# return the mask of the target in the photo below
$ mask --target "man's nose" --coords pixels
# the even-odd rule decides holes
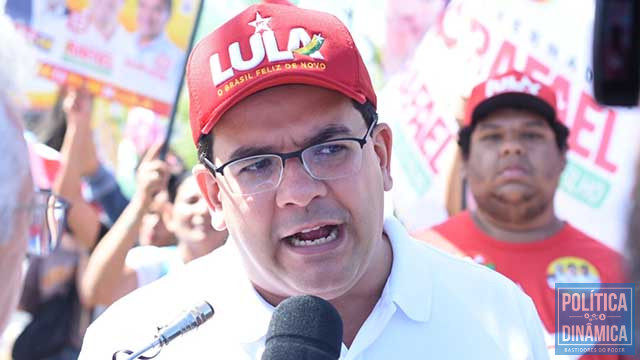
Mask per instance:
[[[314,179],[308,172],[298,157],[292,159],[288,159],[284,167],[281,181],[276,194],[276,202],[279,207],[284,207],[289,205],[293,205],[303,207],[307,206],[314,198],[325,196],[327,192],[326,184],[323,181]]]
[[[525,150],[521,142],[514,136],[507,136],[501,145],[500,150],[501,155],[520,155],[524,154]]]

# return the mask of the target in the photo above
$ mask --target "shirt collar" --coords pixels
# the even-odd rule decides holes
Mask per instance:
[[[390,274],[382,296],[387,297],[393,302],[412,320],[424,322],[430,318],[432,301],[432,289],[433,285],[430,265],[423,256],[417,256],[417,254],[424,254],[424,250],[419,248],[425,245],[410,237],[403,225],[394,217],[390,216],[385,218],[384,229],[390,240],[393,253],[393,261]]]
[[[423,322],[428,320],[431,314],[432,294],[432,280],[429,267],[424,258],[414,255],[424,252],[418,247],[425,246],[409,236],[404,227],[395,217],[386,217],[384,225],[384,229],[390,240],[393,253],[393,261],[391,271],[382,294],[383,302],[386,298],[394,303],[412,320]],[[275,308],[263,299],[250,282],[241,263],[237,264],[228,268],[238,269],[232,280],[235,284],[235,290],[227,298],[231,305],[228,310],[234,309],[233,316],[238,320],[234,322],[240,326],[229,329],[233,336],[243,343],[248,344],[257,342],[263,339],[266,334],[271,317]],[[240,261],[238,252],[234,241],[228,241],[225,249],[228,253],[224,257],[231,261]],[[220,296],[213,292],[209,298],[213,301]]]
[[[239,342],[247,344],[255,342],[265,336],[273,312],[275,308],[263,299],[261,295],[257,292],[249,280],[238,251],[234,239],[229,238],[225,246],[206,256],[212,256],[211,263],[224,262],[224,266],[217,266],[216,269],[227,268],[229,272],[224,278],[225,285],[208,291],[206,297],[220,316],[227,318],[223,321],[228,325],[228,334]],[[221,287],[228,291],[224,294],[218,292]]]

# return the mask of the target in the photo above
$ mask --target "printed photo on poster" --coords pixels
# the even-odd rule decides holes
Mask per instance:
[[[119,101],[128,106],[142,106],[147,107],[162,115],[168,115],[175,97],[186,60],[189,43],[197,15],[200,0],[8,0],[4,8],[16,25],[37,48],[41,65],[39,75],[61,84],[82,81],[90,84],[90,91],[111,100]]]

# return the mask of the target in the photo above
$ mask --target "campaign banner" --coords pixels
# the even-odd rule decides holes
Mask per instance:
[[[624,247],[634,176],[634,169],[640,149],[640,113],[637,109],[604,107],[595,102],[592,89],[591,52],[595,1],[582,1],[579,6],[565,1],[506,0],[476,1],[453,0],[440,20],[416,46],[416,52],[406,72],[392,79],[379,98],[381,119],[390,123],[394,131],[394,186],[393,195],[396,213],[411,230],[422,229],[440,221],[446,201],[449,177],[456,154],[458,123],[455,119],[461,108],[461,99],[468,96],[472,87],[490,76],[514,69],[522,71],[554,88],[558,98],[558,117],[570,128],[568,162],[560,181],[555,200],[558,215],[589,235],[621,252]]]
[[[16,26],[36,48],[40,66],[37,75],[60,84],[87,84],[87,88],[94,94],[130,106],[143,106],[151,109],[160,115],[166,116],[170,114],[188,54],[189,43],[196,19],[200,0],[6,0],[5,11],[13,20]]]

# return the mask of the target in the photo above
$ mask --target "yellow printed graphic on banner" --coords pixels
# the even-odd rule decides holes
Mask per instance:
[[[88,5],[89,4],[89,0],[67,0],[67,7],[68,7],[70,11],[81,11],[85,9]]]
[[[196,14],[198,7],[198,0],[183,0],[179,1],[173,1],[170,16],[165,27],[165,32],[168,39],[181,50],[186,51],[190,39],[191,29],[195,21]],[[139,4],[139,0],[126,0],[119,15],[119,20],[123,27],[130,33],[134,33],[138,30],[137,17],[137,13]]]

